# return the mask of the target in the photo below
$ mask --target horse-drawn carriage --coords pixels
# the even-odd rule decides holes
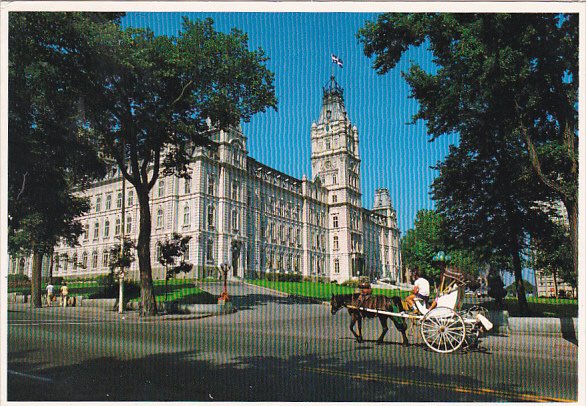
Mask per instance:
[[[352,316],[350,329],[358,341],[362,341],[361,322],[362,317],[378,317],[383,328],[383,332],[377,341],[381,344],[387,331],[387,318],[390,317],[403,336],[403,344],[409,344],[406,332],[410,323],[413,328],[417,328],[425,344],[434,351],[442,353],[449,353],[462,348],[470,348],[476,346],[480,334],[491,329],[493,325],[486,317],[486,310],[478,305],[461,312],[461,308],[466,282],[461,273],[455,271],[445,270],[442,274],[437,296],[433,304],[429,308],[421,301],[415,300],[416,310],[412,312],[407,310],[405,305],[399,297],[388,298],[383,296],[374,296],[367,298],[359,294],[349,295],[333,295],[331,303],[333,315],[342,307],[346,307]],[[358,322],[358,335],[354,330],[354,326]]]

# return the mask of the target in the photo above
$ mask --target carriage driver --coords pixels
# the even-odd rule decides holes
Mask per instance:
[[[414,268],[412,272],[412,277],[414,281],[414,286],[412,291],[410,295],[405,299],[410,309],[415,308],[415,300],[422,300],[427,307],[430,293],[430,287],[429,283],[426,279],[422,277],[420,272],[418,268]]]
[[[371,286],[369,282],[363,282],[358,285],[358,287],[360,290],[360,295],[358,299],[358,307],[361,307],[363,302],[369,298],[372,294],[372,290]]]

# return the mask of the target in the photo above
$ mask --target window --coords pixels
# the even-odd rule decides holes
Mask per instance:
[[[206,259],[208,263],[212,263],[214,262],[213,255],[213,239],[211,238],[208,239],[207,248]]]
[[[92,269],[96,269],[98,264],[98,253],[97,251],[93,251],[92,256]]]
[[[134,194],[132,190],[131,189],[128,193],[128,205],[129,207],[133,206],[133,196]]]
[[[297,229],[296,234],[297,232],[297,236],[296,239],[299,246],[301,246],[301,230],[299,229]]]
[[[338,228],[339,226],[338,219],[338,215],[336,214],[332,216],[333,220],[333,228]]]
[[[122,194],[120,191],[117,195],[117,208],[121,208],[122,206]]]
[[[232,200],[238,200],[239,198],[239,182],[237,181],[233,181],[232,186]]]
[[[210,195],[214,195],[215,187],[215,179],[213,174],[209,174],[208,177],[207,193]]]
[[[110,210],[111,209],[112,195],[110,194],[109,193],[106,197],[105,209],[108,210]]]
[[[190,258],[190,243],[188,242],[185,247],[184,255],[183,256],[184,260],[189,260]]]
[[[163,219],[164,213],[162,208],[159,208],[157,212],[157,219],[156,224],[157,228],[162,228],[163,226]]]
[[[127,216],[126,221],[126,232],[127,234],[131,234],[132,232],[132,218],[131,216]]]
[[[338,250],[339,248],[339,237],[336,235],[334,235],[333,238],[333,250]]]
[[[263,239],[265,238],[266,228],[265,223],[263,222],[261,222],[260,230],[261,232],[261,238]]]
[[[183,213],[183,222],[184,226],[186,226],[190,224],[190,207],[187,205],[185,205]]]
[[[76,268],[78,265],[78,256],[77,252],[74,252],[72,260],[72,264],[73,268]]]
[[[87,224],[84,224],[84,229],[83,236],[85,241],[87,241],[89,238],[89,224],[85,223]]]
[[[120,218],[116,218],[115,225],[115,236],[116,236],[120,235],[121,227],[121,220]]]
[[[281,224],[279,227],[279,234],[281,242],[284,242],[285,240],[284,230],[284,226]]]
[[[233,210],[232,213],[232,227],[233,231],[238,231],[239,229],[239,217],[238,212],[237,210]]]
[[[215,209],[213,205],[209,205],[211,206],[208,206],[207,219],[208,229],[213,230],[215,227]]]
[[[107,251],[103,252],[102,265],[104,267],[108,267],[109,265],[109,253],[110,252]]]
[[[186,178],[185,180],[184,178],[184,192],[185,194],[189,194],[190,192],[190,184],[191,180]]]
[[[332,201],[333,203],[337,203],[337,196],[338,195],[334,194],[332,196]]]
[[[275,240],[274,223],[271,222],[269,226],[269,235],[272,241],[276,241]]]
[[[58,272],[59,271],[60,265],[60,255],[58,254],[56,254],[54,260],[55,268]],[[24,264],[23,265],[24,267]]]
[[[158,197],[163,197],[165,192],[165,181],[162,179],[159,180],[158,189]]]
[[[63,264],[63,268],[66,272],[68,270],[69,260],[68,255],[66,254],[64,254],[62,258]]]
[[[110,237],[109,236],[110,223],[109,220],[105,220],[104,225],[104,238]]]
[[[99,222],[96,222],[94,226],[94,237],[93,235],[94,240],[98,239],[99,235]]]
[[[81,266],[84,270],[85,269],[87,268],[88,255],[86,251],[84,251],[82,255],[82,259]]]
[[[339,274],[340,270],[340,264],[338,259],[335,259],[334,262],[334,272],[335,274]]]
[[[96,212],[100,212],[101,210],[101,198],[99,195],[96,199]]]
[[[333,184],[337,184],[337,176],[335,173],[332,177],[332,182]]]

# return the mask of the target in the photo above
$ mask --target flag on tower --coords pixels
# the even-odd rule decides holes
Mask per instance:
[[[331,55],[332,63],[338,64],[337,65],[342,68],[343,68],[343,61],[335,55],[333,54]]]

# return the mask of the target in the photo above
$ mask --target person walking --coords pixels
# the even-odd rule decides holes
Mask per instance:
[[[63,282],[63,284],[61,287],[62,305],[63,307],[67,307],[68,295],[68,287],[66,282]]]
[[[51,280],[46,287],[47,295],[47,306],[51,306],[52,301],[54,297],[54,290],[55,288],[53,284],[52,286]]]

